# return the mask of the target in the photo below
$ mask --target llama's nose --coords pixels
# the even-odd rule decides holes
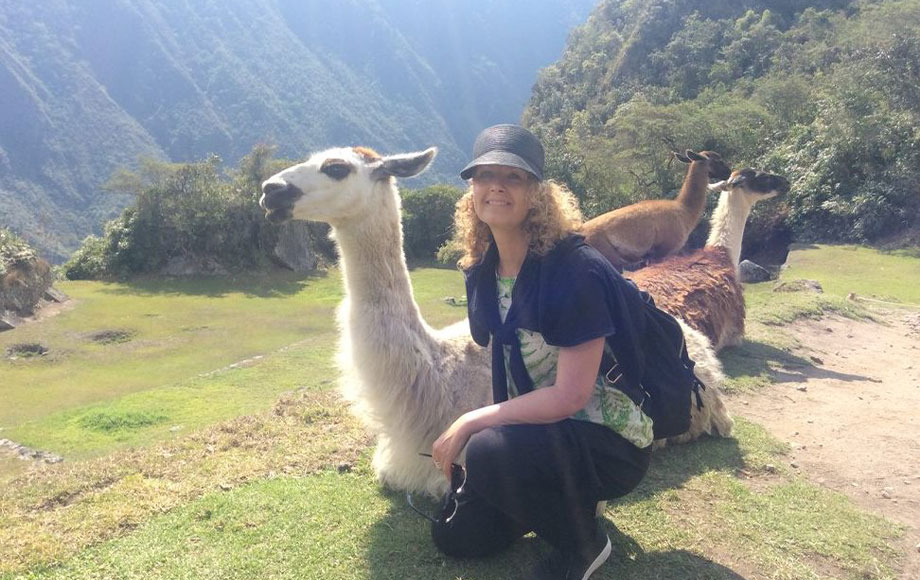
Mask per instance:
[[[281,191],[287,188],[288,184],[284,182],[274,182],[268,181],[262,184],[262,191],[266,196],[270,196],[274,193]]]
[[[298,188],[290,184],[283,181],[268,181],[262,184],[263,194],[260,201],[260,205],[267,210],[283,208],[290,208],[302,194]]]

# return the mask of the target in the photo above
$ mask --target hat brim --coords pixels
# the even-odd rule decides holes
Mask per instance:
[[[501,165],[515,167],[526,171],[535,176],[538,180],[542,181],[543,177],[542,172],[539,172],[518,155],[507,151],[494,150],[487,152],[471,161],[460,173],[460,177],[465,180],[471,178],[476,167],[484,165]]]

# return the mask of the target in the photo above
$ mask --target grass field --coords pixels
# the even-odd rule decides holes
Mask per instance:
[[[74,308],[52,318],[0,335],[0,354],[13,344],[39,342],[50,349],[48,356],[0,360],[0,436],[66,457],[62,464],[25,469],[24,462],[0,462],[0,578],[416,578],[511,579],[546,547],[530,536],[502,557],[467,563],[442,557],[432,547],[425,522],[406,508],[403,495],[381,489],[373,479],[368,460],[373,444],[335,395],[332,358],[336,337],[334,310],[343,293],[335,271],[325,277],[271,276],[257,280],[212,279],[183,282],[142,281],[129,284],[67,283],[59,287],[78,301]],[[781,465],[786,448],[756,425],[740,420],[733,439],[708,439],[656,453],[649,475],[637,491],[608,508],[607,518],[617,554],[596,578],[681,578],[896,578],[890,540],[900,534],[896,526],[861,511],[844,498],[811,484]],[[854,317],[869,313],[844,298],[847,292],[918,304],[917,290],[890,273],[920,272],[920,258],[861,249],[810,247],[793,251],[784,278],[815,278],[825,287],[825,295],[771,293],[769,283],[748,287],[749,340],[723,357],[732,389],[766,388],[773,365],[796,360],[780,326],[798,316],[817,316],[830,309]],[[442,297],[463,295],[461,275],[451,270],[421,269],[412,272],[416,298],[429,322],[437,327],[465,316],[465,309],[445,304]],[[121,342],[95,342],[93,334],[122,329]],[[871,280],[872,294],[850,280]],[[840,269],[841,255],[858,257]]]

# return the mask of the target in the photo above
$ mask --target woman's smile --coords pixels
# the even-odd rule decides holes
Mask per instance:
[[[493,229],[518,228],[524,222],[531,207],[528,194],[533,183],[529,173],[516,167],[497,165],[484,165],[477,168],[472,178],[474,202],[474,208],[479,218]]]

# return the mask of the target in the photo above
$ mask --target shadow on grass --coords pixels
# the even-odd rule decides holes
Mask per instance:
[[[437,551],[431,539],[428,521],[416,514],[407,506],[404,493],[390,490],[380,490],[381,495],[390,503],[386,516],[375,522],[367,536],[366,560],[372,580],[423,579],[505,580],[517,578],[550,552],[548,544],[530,534],[515,543],[506,551],[493,557],[477,559],[457,559],[444,556]],[[742,576],[732,570],[691,552],[680,550],[647,552],[631,537],[619,531],[607,515],[605,527],[613,545],[613,555],[591,580],[636,579],[658,578],[664,580],[706,579],[721,580],[745,580]],[[631,503],[641,501],[663,490],[681,486],[688,479],[710,470],[730,470],[743,467],[744,462],[737,444],[733,439],[706,439],[691,444],[655,451],[648,475],[638,488],[619,502]]]
[[[666,447],[653,453],[649,469],[644,479],[635,490],[616,502],[628,504],[644,500],[663,491],[680,487],[687,481],[699,475],[712,471],[733,472],[744,468],[746,464],[741,450],[736,439],[705,436],[691,443]]]
[[[810,379],[832,379],[842,381],[860,381],[881,382],[876,379],[864,376],[838,372],[815,365],[813,361],[790,353],[765,343],[745,340],[741,346],[727,348],[720,352],[719,356],[727,376],[734,378],[745,376],[753,376],[770,375],[772,383],[797,382],[805,382]]]
[[[794,367],[810,367],[814,364],[809,360],[762,342],[745,340],[742,345],[723,349],[719,354],[725,374],[733,379],[742,376],[756,376],[773,372],[773,368],[779,366],[787,368]]]
[[[174,277],[141,277],[127,280],[105,288],[103,292],[118,295],[179,295],[202,296],[217,298],[233,293],[241,293],[248,296],[267,298],[289,296],[299,293],[314,282],[326,278],[327,273],[321,271],[309,274],[296,273],[282,270],[275,270],[223,276],[207,276],[182,278]]]

